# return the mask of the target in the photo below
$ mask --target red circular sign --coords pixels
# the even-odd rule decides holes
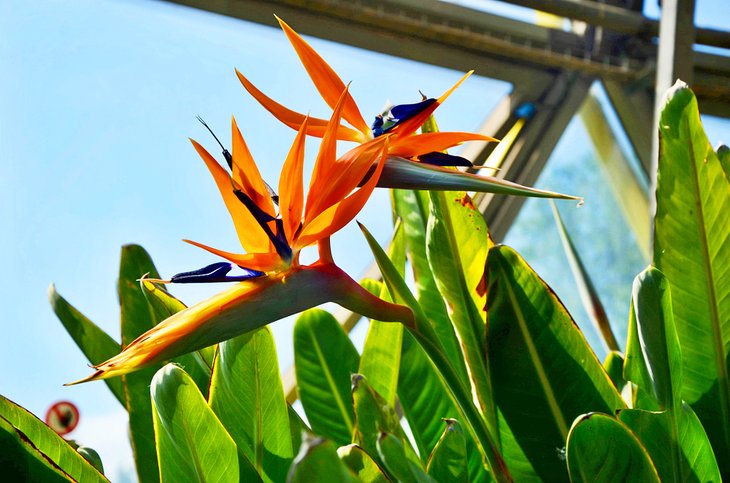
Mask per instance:
[[[58,434],[63,436],[74,430],[78,424],[79,420],[79,412],[75,405],[67,401],[60,401],[51,406],[46,413],[45,418],[46,424]]]

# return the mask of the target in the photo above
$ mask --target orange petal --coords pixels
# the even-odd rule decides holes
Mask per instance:
[[[357,215],[369,198],[379,179],[384,165],[388,146],[387,140],[379,154],[379,160],[374,173],[361,188],[340,202],[326,209],[309,223],[305,223],[300,235],[295,242],[295,247],[301,249],[333,234],[341,229]]]
[[[427,133],[404,137],[394,137],[390,148],[388,154],[392,156],[399,156],[407,158],[436,151],[442,151],[467,141],[481,141],[494,142],[499,140],[492,137],[475,133],[463,132],[438,132],[434,133]]]
[[[473,70],[468,72],[448,90],[438,98],[436,102],[420,113],[395,127],[391,132],[394,135],[400,137],[405,137],[410,135],[420,128],[421,126],[435,110],[435,109],[447,99],[455,89],[459,87],[473,72]]]
[[[255,219],[238,199],[234,193],[233,181],[229,175],[207,151],[199,144],[191,139],[192,144],[205,163],[214,179],[232,219],[242,247],[249,252],[268,252],[272,244]]]
[[[336,160],[328,176],[319,184],[310,188],[310,193],[317,193],[317,202],[312,211],[308,211],[305,218],[305,223],[312,220],[322,211],[340,201],[352,192],[362,181],[375,162],[388,138],[384,135],[354,148]]]
[[[247,194],[260,209],[272,216],[276,216],[273,203],[267,189],[264,181],[246,144],[234,118],[232,118],[232,128],[233,138],[232,149],[233,165],[232,170],[233,178],[238,186],[240,186],[243,192]]]
[[[285,161],[282,170],[279,183],[279,206],[287,241],[292,240],[292,236],[298,228],[301,222],[304,198],[303,173],[305,138],[308,122],[306,118],[303,122]]]
[[[244,87],[260,104],[277,118],[277,119],[293,129],[299,129],[302,123],[307,116],[289,109],[270,98],[257,89],[245,76],[236,69],[236,73],[240,81]],[[324,134],[328,121],[309,117],[307,133],[308,135],[321,138]],[[364,138],[360,132],[340,124],[337,134],[338,139],[347,141],[362,142]]]
[[[277,253],[273,252],[238,254],[233,253],[217,249],[195,241],[185,239],[183,241],[208,251],[229,261],[239,266],[264,272],[270,272],[278,270],[285,266],[281,258]]]
[[[281,19],[276,17],[281,27],[285,33],[320,94],[328,105],[333,109],[345,88],[345,84],[335,72],[313,48]],[[363,118],[356,104],[348,92],[345,102],[342,117],[365,136],[370,137],[371,133],[370,128]]]
[[[340,118],[347,92],[347,87],[341,94],[339,100],[334,109],[321,143],[312,173],[306,205],[306,213],[308,214],[315,210],[319,203],[320,198],[318,190],[325,183],[329,183],[329,178],[332,174],[334,165],[336,161],[336,150],[337,146],[336,129],[340,122]]]

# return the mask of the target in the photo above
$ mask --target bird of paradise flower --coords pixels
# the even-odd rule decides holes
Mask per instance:
[[[131,342],[120,354],[95,367],[96,371],[81,382],[117,376],[209,346],[324,302],[332,301],[359,313],[382,320],[402,322],[411,318],[410,309],[386,302],[370,294],[334,264],[328,238],[354,218],[372,193],[383,167],[389,138],[355,148],[337,159],[336,154],[336,134],[347,93],[345,89],[336,105],[331,119],[325,126],[306,201],[304,196],[303,171],[306,132],[309,122],[304,119],[282,168],[279,184],[279,213],[234,120],[230,174],[197,142],[190,140],[213,176],[231,216],[245,254],[230,253],[196,242],[185,240],[228,260],[195,271],[178,274],[167,280],[142,279],[142,283],[240,282],[228,290],[172,316]],[[317,244],[320,259],[307,266],[298,263],[301,249]],[[373,164],[376,171],[358,188],[366,172]],[[244,270],[242,275],[228,275],[236,265]]]
[[[142,283],[240,282],[230,288],[165,320],[130,343],[120,354],[96,366],[93,374],[72,384],[117,376],[209,346],[326,302],[334,302],[357,313],[380,321],[414,322],[410,308],[384,301],[368,292],[334,264],[329,238],[353,219],[361,209],[376,186],[417,189],[468,190],[527,196],[576,199],[575,197],[527,187],[495,178],[479,176],[441,167],[463,164],[466,160],[443,153],[446,149],[466,141],[496,141],[490,137],[475,133],[455,132],[416,133],[432,113],[471,73],[465,75],[439,98],[393,107],[388,118],[377,116],[371,128],[364,120],[347,87],[326,62],[289,25],[279,21],[323,98],[334,109],[330,120],[313,118],[292,111],[265,96],[238,71],[237,75],[247,90],[278,119],[298,131],[281,172],[278,197],[263,180],[234,119],[233,124],[232,154],[223,148],[230,174],[197,142],[190,140],[211,173],[234,223],[244,254],[231,253],[189,240],[184,240],[228,260],[193,271],[177,274],[169,280],[142,279]],[[322,138],[305,203],[303,180],[304,147],[306,135]],[[320,259],[310,265],[300,265],[299,256],[302,249],[317,244]],[[353,141],[360,144],[337,158],[337,141]],[[236,267],[243,269],[242,275],[229,274]],[[342,125],[343,119],[356,129]],[[276,213],[275,198],[280,207]]]

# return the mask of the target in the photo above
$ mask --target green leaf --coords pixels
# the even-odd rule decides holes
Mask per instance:
[[[626,381],[623,376],[624,359],[621,353],[616,351],[610,351],[603,363],[604,369],[618,391],[621,392],[626,384]]]
[[[127,374],[121,378],[125,387],[126,406],[129,414],[130,436],[139,480],[143,483],[154,483],[159,481],[159,476],[150,397],[150,381],[160,366],[156,365],[133,374]],[[122,247],[118,285],[118,293],[121,310],[121,323],[122,347],[124,348],[139,336],[156,325],[157,321],[153,317],[146,299],[137,280],[148,272],[151,277],[160,277],[149,255],[140,245],[126,245]]]
[[[61,295],[56,292],[55,286],[51,285],[48,292],[49,299],[52,309],[64,326],[71,337],[87,358],[91,364],[98,364],[121,352],[121,345],[65,300]],[[123,383],[118,378],[104,381],[118,401],[126,408]]]
[[[629,428],[619,421],[605,414],[591,413],[580,417],[573,423],[567,445],[567,460],[571,482],[612,483],[618,481],[650,483],[655,482],[659,483],[660,479],[646,450]]]
[[[102,474],[104,474],[103,463],[100,456],[94,449],[89,447],[82,446],[77,448],[77,452],[83,456],[85,460],[89,463]]]
[[[467,462],[466,441],[462,430],[457,420],[453,419],[446,419],[446,428],[438,443],[429,457],[427,469],[428,474],[436,481],[461,482],[467,483],[469,480],[469,476],[467,468]]]
[[[496,410],[494,406],[485,350],[485,322],[481,308],[484,302],[477,293],[477,287],[481,281],[490,244],[487,228],[482,215],[474,206],[466,193],[440,193],[430,192],[431,214],[429,220],[427,246],[428,259],[439,289],[449,306],[449,316],[458,334],[473,386],[490,431],[496,432]]]
[[[378,465],[362,448],[355,444],[350,444],[337,449],[338,455],[345,465],[364,483],[386,483],[390,481],[385,475]]]
[[[371,456],[377,455],[377,441],[381,431],[386,431],[399,437],[405,444],[410,458],[417,460],[418,458],[412,448],[400,424],[400,419],[396,412],[368,382],[362,375],[354,375],[352,381],[352,397],[354,404],[356,424],[353,436],[353,442],[359,445]]]
[[[437,480],[432,479],[419,464],[408,457],[405,449],[402,443],[402,439],[386,432],[381,432],[378,437],[377,442],[377,450],[382,460],[390,473],[394,476],[397,481],[425,483],[436,483]]]
[[[174,362],[180,365],[196,383],[203,396],[207,398],[210,383],[215,347],[207,347],[195,352],[175,358]],[[159,286],[143,280],[139,285],[147,301],[155,324],[159,323],[186,308],[184,304]]]
[[[295,370],[299,394],[302,405],[313,430],[317,434],[332,440],[339,446],[351,442],[354,426],[354,413],[351,395],[351,375],[357,372],[359,361],[359,354],[335,318],[329,313],[320,309],[311,309],[301,314],[295,324],[293,337]]]
[[[551,200],[551,205],[554,218],[556,222],[565,254],[568,259],[570,267],[577,285],[581,300],[586,311],[590,316],[607,349],[611,351],[620,351],[620,346],[614,334],[604,307],[600,300],[598,293],[581,259],[563,222],[556,204]]]
[[[269,328],[265,327],[219,344],[218,355],[215,361],[208,404],[236,443],[240,451],[254,466],[264,481],[284,481],[293,457],[289,415],[281,381],[273,337]]]
[[[660,409],[671,409],[681,404],[682,369],[682,358],[673,317],[671,291],[666,279],[659,270],[650,266],[634,279],[631,305],[634,315],[635,327],[629,333],[630,342],[627,346],[627,354],[624,372],[627,378],[652,394]]]
[[[705,431],[696,415],[689,405],[684,404],[680,407],[662,412],[645,411],[633,409],[621,410],[618,415],[619,419],[629,427],[643,444],[654,462],[659,476],[664,483],[694,481],[707,482],[714,481],[718,482],[722,481],[715,456]]]
[[[323,438],[309,435],[304,441],[302,448],[291,466],[286,481],[290,483],[330,482],[335,483],[352,483],[360,481],[338,457],[337,449],[334,443]]]
[[[29,479],[21,478],[17,481],[59,481],[59,475],[67,474],[70,479],[85,482],[108,481],[66,441],[28,411],[0,395],[0,466],[3,470],[3,481],[15,481],[11,475],[15,472],[22,474],[26,470]]]
[[[401,355],[401,350],[403,335],[403,325],[396,323],[390,323],[371,320],[369,326],[357,372],[366,377],[378,393],[382,395],[389,405],[395,406]],[[406,261],[404,232],[402,223],[397,223],[389,251],[389,257],[397,268],[400,274],[404,274]],[[389,290],[385,284],[381,284],[380,291],[377,295],[384,300],[391,301]]]
[[[705,428],[716,453],[722,455],[730,455],[730,384],[728,364],[730,357],[730,272],[728,262],[730,258],[730,224],[727,220],[730,212],[730,183],[702,128],[694,94],[684,83],[678,83],[669,91],[660,119],[660,147],[654,239],[654,265],[663,272],[671,286],[676,329],[683,356],[682,399],[691,405]],[[724,479],[730,478],[730,457],[719,460]]]
[[[3,479],[7,481],[28,482],[35,481],[64,483],[68,481],[74,481],[63,470],[45,455],[37,449],[24,433],[11,425],[7,420],[0,416],[0,466],[3,470]]]
[[[389,157],[386,161],[377,187],[408,189],[422,189],[444,191],[471,191],[542,198],[581,199],[577,197],[523,186],[509,181],[487,176],[480,176],[460,171],[408,160],[401,158]]]
[[[726,177],[730,178],[730,148],[726,145],[721,145],[717,147],[716,153],[722,166],[724,172]]]
[[[460,411],[460,419],[465,421],[476,442],[480,452],[488,462],[493,475],[500,482],[512,481],[509,472],[492,435],[487,428],[485,422],[474,404],[470,391],[465,387],[448,359],[444,354],[444,350],[423,311],[403,279],[397,271],[385,253],[365,227],[360,224],[360,228],[365,236],[391,294],[397,302],[405,304],[412,310],[414,320],[403,320],[404,324],[421,346],[433,363],[443,381],[448,385],[450,392]]]
[[[296,411],[291,405],[287,404],[287,411],[289,416],[290,432],[292,444],[292,454],[294,455],[298,453],[302,444],[302,438],[303,432],[307,431],[311,432],[305,423]]]
[[[258,479],[255,471],[239,453],[233,440],[208,405],[192,379],[181,369],[173,364],[168,364],[158,371],[152,380],[151,393],[154,422],[162,481],[170,482],[185,481],[214,481],[223,482],[254,481]]]
[[[462,354],[461,347],[448,314],[445,302],[439,290],[428,260],[426,246],[427,228],[430,211],[429,193],[424,191],[393,190],[393,202],[395,210],[402,221],[406,242],[406,246],[414,277],[416,296],[419,304],[428,315],[431,323],[444,348],[445,353],[454,366],[462,381],[466,384],[468,380],[468,376]],[[430,446],[428,453],[432,450]]]
[[[514,464],[510,466],[516,481],[538,477],[546,481],[563,481],[567,479],[566,468],[556,452],[565,445],[571,421],[592,409],[610,413],[625,406],[620,396],[582,335],[557,297],[513,249],[500,245],[490,250],[487,262],[488,299],[487,306],[487,349],[496,403],[520,448],[504,446],[506,461],[520,461],[519,451],[524,452],[529,464]]]
[[[622,411],[620,419],[632,428],[649,452],[655,462],[662,481],[721,481],[713,452],[705,432],[691,408],[682,403],[680,394],[682,385],[682,357],[672,312],[672,299],[669,284],[661,272],[655,268],[649,267],[634,279],[632,298],[632,316],[624,372],[629,379],[651,395],[652,400],[651,408],[666,410],[662,412],[631,410]],[[636,400],[643,403],[645,398]]]

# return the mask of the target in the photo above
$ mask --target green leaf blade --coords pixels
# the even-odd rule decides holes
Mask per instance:
[[[310,309],[298,317],[294,329],[294,356],[298,390],[303,407],[314,432],[334,441],[338,445],[351,443],[354,427],[354,413],[351,395],[351,375],[357,372],[360,358],[355,347],[332,315],[322,309]]]
[[[578,417],[571,429],[566,452],[571,482],[611,483],[617,481],[632,481],[648,483],[653,482],[659,483],[660,479],[646,450],[627,426],[606,414],[594,413]]]
[[[210,407],[235,442],[241,452],[254,466],[264,481],[284,481],[293,457],[289,414],[280,377],[273,337],[269,328],[265,327],[258,330],[221,343],[214,367],[209,398]]]

